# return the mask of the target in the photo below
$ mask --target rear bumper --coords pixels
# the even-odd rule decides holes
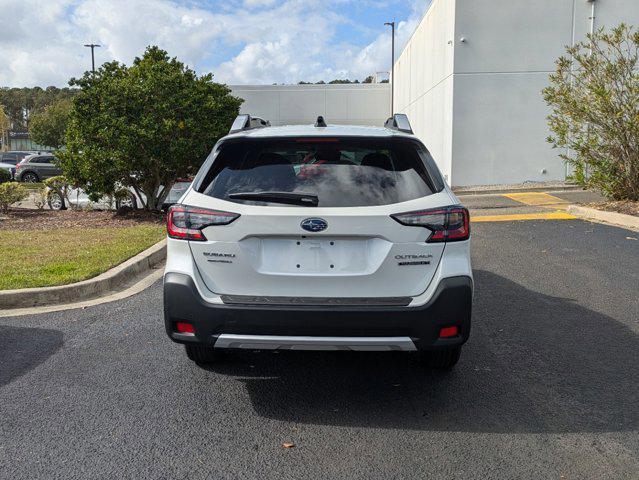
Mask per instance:
[[[460,345],[466,342],[470,333],[473,283],[471,277],[463,276],[442,279],[429,302],[421,306],[324,306],[213,304],[206,301],[200,296],[191,276],[178,273],[166,273],[164,280],[164,307],[165,325],[168,336],[177,343],[201,343],[223,348],[300,348],[313,349],[344,348],[356,350],[428,350]],[[189,322],[195,327],[195,334],[182,334],[175,331],[175,322]],[[452,338],[439,338],[440,328],[457,325],[460,334]]]

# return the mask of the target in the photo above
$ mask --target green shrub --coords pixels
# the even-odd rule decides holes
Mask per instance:
[[[48,201],[48,195],[49,191],[45,186],[35,191],[34,200],[35,205],[38,210],[43,210],[46,205],[47,205]]]
[[[29,192],[25,186],[16,182],[6,182],[1,184],[0,185],[0,209],[3,213],[7,212],[10,205],[23,200],[28,196]]]
[[[601,191],[605,196],[617,200],[639,200],[639,73],[639,30],[622,24],[608,33],[602,29],[587,36],[587,40],[567,48],[567,54],[556,61],[556,72],[550,76],[550,86],[544,89],[543,96],[552,111],[548,118],[549,125],[552,135],[547,139],[553,146],[566,152],[558,155],[575,169],[572,178],[583,186]]]
[[[5,169],[1,168],[0,169],[0,183],[9,182],[11,179],[11,175],[9,171]]]
[[[67,178],[62,175],[51,177],[42,182],[49,188],[61,192],[68,188],[68,183]]]

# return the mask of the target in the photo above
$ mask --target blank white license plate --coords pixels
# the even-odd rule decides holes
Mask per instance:
[[[363,273],[369,268],[368,255],[369,246],[368,240],[352,239],[312,239],[306,238],[304,239],[262,239],[260,253],[260,270],[266,273],[280,273],[284,274],[305,273],[334,274]]]

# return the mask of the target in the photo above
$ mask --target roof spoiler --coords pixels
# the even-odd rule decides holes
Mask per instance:
[[[257,117],[253,117],[247,114],[241,114],[237,116],[232,125],[229,132],[230,134],[253,129],[259,128],[263,128],[271,126],[270,121]]]
[[[396,114],[392,117],[391,117],[385,122],[384,127],[390,129],[396,130],[402,132],[413,134],[413,131],[407,115],[403,114]]]

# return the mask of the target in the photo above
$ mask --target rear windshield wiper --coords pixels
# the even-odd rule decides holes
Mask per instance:
[[[319,202],[318,195],[300,193],[278,192],[241,192],[239,193],[232,193],[227,196],[231,199],[259,201],[293,205],[318,207]]]

